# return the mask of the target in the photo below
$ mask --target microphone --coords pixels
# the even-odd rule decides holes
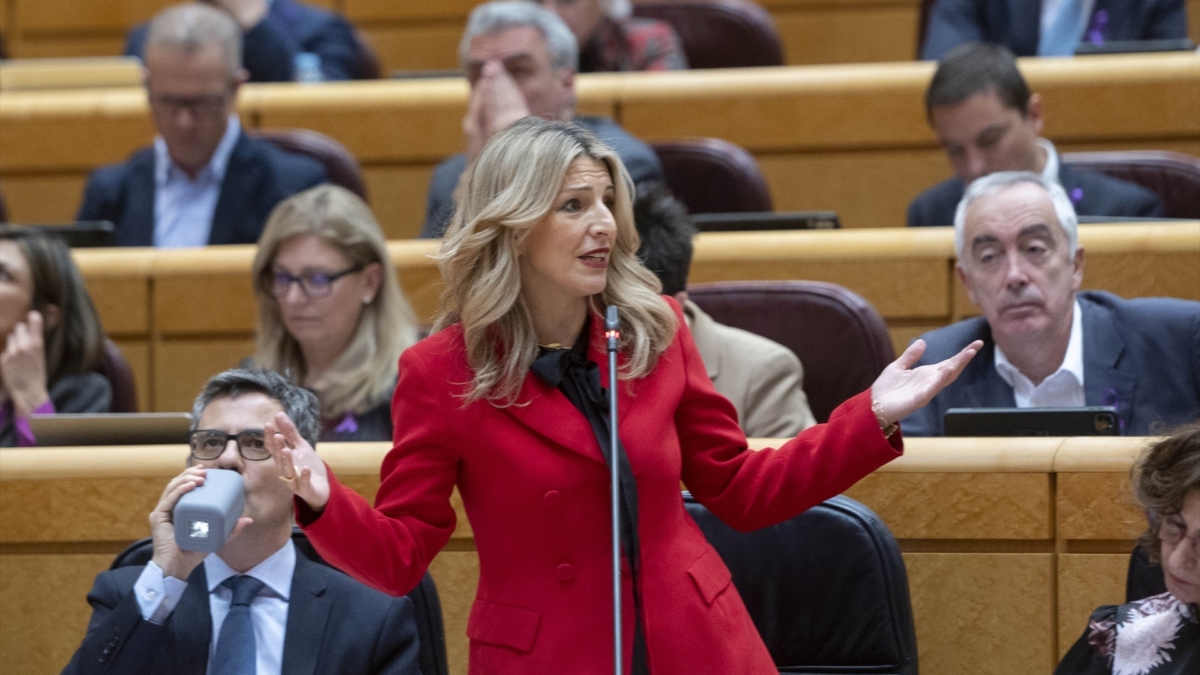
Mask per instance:
[[[204,484],[180,497],[173,511],[174,534],[177,545],[184,551],[216,552],[222,547],[235,527],[244,510],[244,489],[242,476],[237,471],[218,469],[207,469]]]
[[[607,340],[607,349],[610,354],[617,352],[619,337],[620,339],[618,312],[618,307],[609,304],[606,308],[605,328],[606,328],[605,336]]]
[[[609,395],[610,481],[610,498],[612,565],[614,675],[623,675],[621,576],[620,569],[621,550],[620,533],[619,506],[620,502],[618,468],[619,461],[618,442],[618,414],[617,399],[618,385],[617,352],[620,335],[619,328],[618,307],[609,304],[606,308],[605,335],[607,343],[609,381]]]

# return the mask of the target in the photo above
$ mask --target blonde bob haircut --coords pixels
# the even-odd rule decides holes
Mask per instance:
[[[316,392],[321,403],[321,415],[328,420],[348,413],[362,414],[391,396],[395,382],[400,352],[417,341],[417,325],[410,306],[400,290],[383,235],[370,209],[358,196],[339,186],[323,184],[297,194],[279,203],[271,213],[259,241],[253,268],[259,316],[254,362],[257,366],[281,373],[300,384],[306,378],[306,369],[299,343],[286,331],[278,302],[271,290],[272,266],[279,247],[296,237],[316,236],[338,249],[353,267],[362,268],[374,263],[380,264],[383,274],[379,292],[362,310],[355,337],[331,367],[327,386]]]
[[[639,241],[632,214],[633,183],[618,156],[591,132],[575,124],[526,117],[493,137],[485,146],[458,193],[456,209],[445,238],[436,257],[445,287],[434,331],[460,321],[473,378],[465,398],[468,403],[483,398],[499,405],[513,405],[539,348],[530,311],[522,295],[518,243],[551,212],[571,163],[582,156],[602,162],[614,180],[615,200],[612,210],[617,233],[610,254],[605,291],[589,298],[590,309],[600,313],[607,304],[621,307],[620,349],[626,359],[619,378],[625,380],[647,376],[673,338],[677,327],[674,312],[660,295],[660,282],[636,257]]]

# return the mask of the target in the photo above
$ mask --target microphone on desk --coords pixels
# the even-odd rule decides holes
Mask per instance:
[[[237,471],[209,468],[206,472],[204,484],[181,496],[173,511],[174,532],[177,545],[184,551],[216,552],[223,546],[235,527],[244,510],[244,489],[242,476]]]

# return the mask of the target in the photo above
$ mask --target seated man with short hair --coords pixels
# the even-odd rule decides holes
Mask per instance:
[[[297,54],[308,53],[317,56],[321,79],[331,81],[361,78],[362,53],[350,23],[340,15],[322,8],[290,0],[197,0],[226,12],[237,21],[241,33],[245,65],[251,82],[281,82],[295,80]],[[149,26],[143,24],[133,29],[127,37],[124,54],[144,58]]]
[[[319,405],[314,394],[269,371],[234,369],[212,377],[194,403],[189,467],[169,482],[150,516],[154,558],[144,567],[124,567],[100,573],[87,599],[94,609],[84,641],[63,674],[134,673],[278,675],[291,672],[336,673],[343,675],[419,675],[417,630],[409,597],[395,598],[365,586],[341,572],[300,555],[292,541],[293,499],[263,441],[264,428],[282,413],[292,420],[302,437],[315,446],[320,428]],[[181,497],[204,483],[208,469],[236,470],[244,480],[245,508],[234,532],[218,552],[210,554],[180,550],[174,538],[173,510]]]
[[[1053,143],[1040,136],[1043,126],[1042,103],[1039,94],[1031,93],[1011,52],[1001,46],[975,43],[961,46],[940,61],[926,94],[926,116],[957,175],[924,191],[911,202],[907,214],[907,226],[948,226],[953,222],[954,212],[967,184],[996,171],[1031,171],[1063,186],[1079,216],[1156,217],[1163,213],[1157,196],[1138,185],[1062,164]]]
[[[983,340],[985,345],[957,379],[927,405],[901,421],[907,436],[942,436],[944,416],[950,408],[1115,406],[1124,435],[1151,435],[1200,418],[1200,302],[1166,298],[1125,299],[1100,291],[1078,292],[1083,278],[1084,250],[1078,246],[1076,216],[1063,187],[1029,171],[994,173],[973,183],[958,206],[954,222],[958,277],[983,315],[924,334],[927,349],[918,363],[934,363],[974,340]]]
[[[718,323],[688,298],[687,283],[696,231],[684,208],[664,187],[657,186],[636,200],[634,206],[635,224],[642,242],[638,254],[645,264],[662,281],[662,292],[679,301],[708,374],[717,390],[734,404],[741,428],[748,437],[777,438],[793,436],[816,423],[803,388],[803,369],[798,357],[789,349],[762,336]]]
[[[471,12],[459,50],[460,64],[471,84],[471,93],[463,125],[468,151],[451,157],[436,166],[429,188],[425,220],[420,236],[424,238],[442,237],[454,210],[454,194],[469,164],[493,135],[520,119],[531,115],[554,120],[571,120],[587,128],[616,151],[638,188],[663,181],[662,166],[652,149],[607,118],[575,115],[575,81],[579,50],[574,36],[563,20],[549,10],[527,1],[497,1],[480,5]]]
[[[152,147],[139,150],[126,162],[97,169],[89,178],[77,220],[108,220],[115,224],[117,246],[185,247],[212,244],[255,244],[273,207],[284,198],[326,181],[325,170],[317,160],[284,152],[267,142],[251,139],[243,132],[236,111],[237,94],[247,75],[241,66],[241,35],[235,21],[225,12],[197,3],[169,7],[151,21],[147,41],[145,83],[152,117],[159,134]]]

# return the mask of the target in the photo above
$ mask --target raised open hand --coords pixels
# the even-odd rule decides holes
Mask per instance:
[[[307,503],[310,508],[318,512],[324,509],[331,493],[326,466],[309,443],[301,436],[293,423],[285,413],[280,412],[275,415],[274,423],[266,423],[264,430],[265,443],[277,466],[280,478],[286,482],[293,492]]]
[[[982,341],[975,341],[954,356],[939,363],[912,368],[925,351],[926,346],[923,340],[918,339],[912,343],[898,359],[884,369],[871,388],[872,399],[888,425],[898,421],[929,403],[936,394],[956,379],[968,362],[983,346]]]

